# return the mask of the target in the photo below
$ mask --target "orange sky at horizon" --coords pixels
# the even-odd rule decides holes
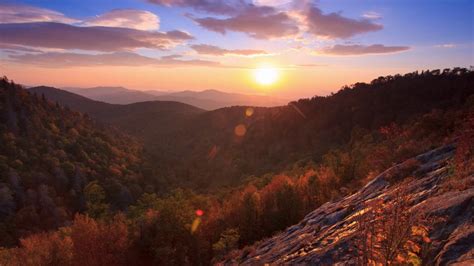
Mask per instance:
[[[156,68],[147,66],[139,67],[108,66],[98,67],[83,67],[49,68],[10,64],[8,68],[2,68],[1,73],[10,79],[26,86],[38,86],[43,85],[61,88],[72,87],[121,86],[129,89],[144,90],[172,91],[193,90],[197,91],[209,89],[214,89],[227,92],[268,95],[292,100],[320,95],[324,96],[337,91],[344,85],[348,85],[358,82],[369,82],[378,76],[409,72],[403,69],[370,69],[358,70],[354,68],[344,68],[329,66],[302,68],[279,68],[276,64],[274,67],[278,69],[279,75],[277,83],[269,85],[260,85],[255,81],[254,68],[229,68],[195,67]]]

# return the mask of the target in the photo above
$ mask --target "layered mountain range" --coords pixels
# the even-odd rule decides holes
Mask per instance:
[[[175,101],[195,106],[207,110],[213,110],[225,107],[238,105],[267,107],[284,105],[289,101],[275,97],[260,95],[255,95],[236,93],[229,93],[216,90],[190,91],[190,90],[175,92],[168,92],[153,90],[144,90],[146,91],[133,90],[121,87],[95,87],[91,88],[65,88],[64,90],[98,101],[115,104],[128,104],[147,101]]]

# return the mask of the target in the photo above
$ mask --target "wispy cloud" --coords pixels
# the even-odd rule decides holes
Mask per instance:
[[[158,30],[160,25],[160,20],[158,16],[151,12],[142,10],[128,9],[116,9],[86,20],[82,24],[86,26],[97,26],[116,27],[131,28],[139,30]]]
[[[306,64],[301,64],[291,65],[295,67],[307,68],[322,67],[329,66],[325,64],[316,64],[308,63]]]
[[[387,46],[380,44],[376,44],[372,45],[335,45],[330,47],[326,47],[321,49],[316,52],[317,54],[326,55],[349,56],[356,55],[379,54],[384,54],[400,52],[409,50],[411,48],[407,46]]]
[[[281,6],[286,5],[292,3],[292,0],[253,0],[253,3],[257,5],[266,6]]]
[[[28,23],[0,24],[0,30],[1,42],[9,44],[37,47],[67,49],[74,49],[100,51],[117,51],[141,48],[168,49],[193,38],[190,34],[182,31],[155,32],[143,31],[131,29],[110,27],[81,27],[65,24],[49,22],[39,22],[37,23]]]
[[[8,60],[16,63],[34,65],[53,68],[62,67],[93,66],[154,66],[158,67],[163,66],[169,67],[172,66],[176,67],[189,66],[197,66],[220,67],[219,63],[211,61],[193,59],[187,60],[175,55],[171,56],[166,56],[159,58],[153,58],[144,56],[130,52],[120,52],[100,54],[63,53],[55,52],[46,52],[48,53],[14,55],[10,56]]]
[[[255,56],[268,55],[270,54],[263,50],[243,49],[226,49],[216,46],[205,44],[198,44],[196,45],[192,45],[191,48],[197,52],[199,54],[207,55],[220,56],[230,55],[245,56]]]
[[[363,14],[363,17],[367,19],[378,19],[382,18],[382,15],[379,13],[372,11],[368,11]]]
[[[12,53],[24,52],[33,53],[38,53],[43,51],[36,49],[28,47],[18,45],[14,45],[10,44],[0,43],[0,50],[5,51]]]
[[[78,22],[78,20],[70,18],[59,12],[54,11],[47,9],[30,6],[26,5],[14,4],[4,4],[0,3],[0,23],[16,23],[39,22],[50,22],[73,23]]]
[[[201,11],[209,13],[220,14],[233,14],[247,4],[241,0],[234,1],[212,0],[148,0],[148,2],[160,5],[172,7],[189,7],[194,9],[198,11]]]
[[[434,46],[437,48],[454,48],[458,45],[451,43],[447,43],[445,44],[440,44]]]

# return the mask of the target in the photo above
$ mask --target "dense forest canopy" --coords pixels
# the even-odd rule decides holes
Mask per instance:
[[[94,122],[87,116],[51,102],[40,96],[32,94],[5,78],[0,81],[0,176],[1,192],[2,244],[15,243],[16,239],[27,231],[32,232],[56,228],[63,225],[72,218],[75,213],[86,211],[90,202],[95,200],[84,191],[93,185],[102,193],[103,201],[110,205],[111,210],[124,210],[142,194],[147,187],[153,187],[150,180],[145,180],[140,169],[143,162],[141,144],[122,133]]]

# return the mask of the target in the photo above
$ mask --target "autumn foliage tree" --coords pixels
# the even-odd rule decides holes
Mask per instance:
[[[21,240],[18,248],[0,251],[0,265],[10,265],[14,266],[27,265],[122,265],[127,265],[127,257],[130,257],[129,252],[129,240],[128,229],[123,216],[118,215],[108,222],[102,221],[97,221],[87,216],[77,214],[71,227],[65,227],[55,232],[46,232],[35,234]]]
[[[25,265],[31,266],[38,265],[72,265],[73,260],[72,245],[71,239],[63,234],[63,232],[54,232],[50,233],[45,232],[41,233],[35,234],[27,238],[21,239],[20,243],[20,247],[8,250],[0,250],[0,265],[18,266]]]
[[[359,265],[391,265],[395,264],[420,265],[424,259],[425,243],[429,243],[428,232],[429,225],[424,217],[417,213],[413,208],[407,193],[407,189],[406,182],[402,182],[388,200],[379,199],[375,199],[369,202],[360,213],[357,223],[356,234],[356,248]]]
[[[127,254],[130,243],[129,242],[128,228],[125,219],[124,215],[117,215],[110,221],[97,221],[87,216],[81,215],[77,215],[72,226],[68,229],[70,234],[70,238],[73,244],[73,259],[74,265],[126,265]]]

